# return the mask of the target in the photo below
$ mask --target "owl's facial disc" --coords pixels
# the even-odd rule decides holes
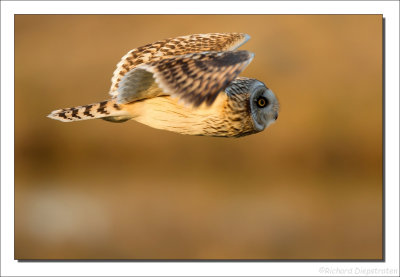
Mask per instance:
[[[262,131],[272,123],[275,122],[278,117],[279,109],[279,104],[277,99],[272,91],[266,87],[263,83],[259,81],[255,81],[250,90],[250,104],[251,114],[255,129],[258,131]]]

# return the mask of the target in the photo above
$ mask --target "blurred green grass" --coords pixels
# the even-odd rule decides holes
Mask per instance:
[[[382,17],[378,15],[74,15],[15,15],[15,258],[20,259],[150,259],[155,258],[218,259],[382,259]],[[262,133],[238,139],[228,139],[186,136],[153,129],[132,121],[122,124],[113,124],[99,120],[65,124],[50,120],[45,116],[54,109],[90,103],[107,98],[111,75],[117,62],[128,50],[160,39],[182,35],[209,32],[246,32],[253,38],[241,48],[255,52],[255,58],[242,75],[259,79],[275,92],[282,106],[278,122]]]

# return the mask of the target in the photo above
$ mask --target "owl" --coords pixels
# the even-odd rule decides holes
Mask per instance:
[[[239,137],[256,133],[262,131],[278,119],[279,103],[273,92],[263,83],[257,79],[237,77],[251,61],[255,57],[253,53],[242,50],[235,50],[250,38],[248,34],[238,33],[211,33],[184,36],[162,40],[131,50],[122,58],[113,74],[109,100],[81,106],[56,110],[50,113],[47,117],[65,122],[69,122],[93,119],[101,119],[111,122],[124,122],[131,119],[155,128],[190,135],[224,137]]]

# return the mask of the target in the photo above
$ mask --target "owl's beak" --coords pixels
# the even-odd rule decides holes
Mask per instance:
[[[278,112],[276,112],[274,117],[275,121],[277,120],[278,116]]]

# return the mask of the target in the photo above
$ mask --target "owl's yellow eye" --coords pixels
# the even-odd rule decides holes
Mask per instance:
[[[261,108],[262,108],[268,105],[268,99],[262,96],[260,96],[257,100],[257,106]]]

